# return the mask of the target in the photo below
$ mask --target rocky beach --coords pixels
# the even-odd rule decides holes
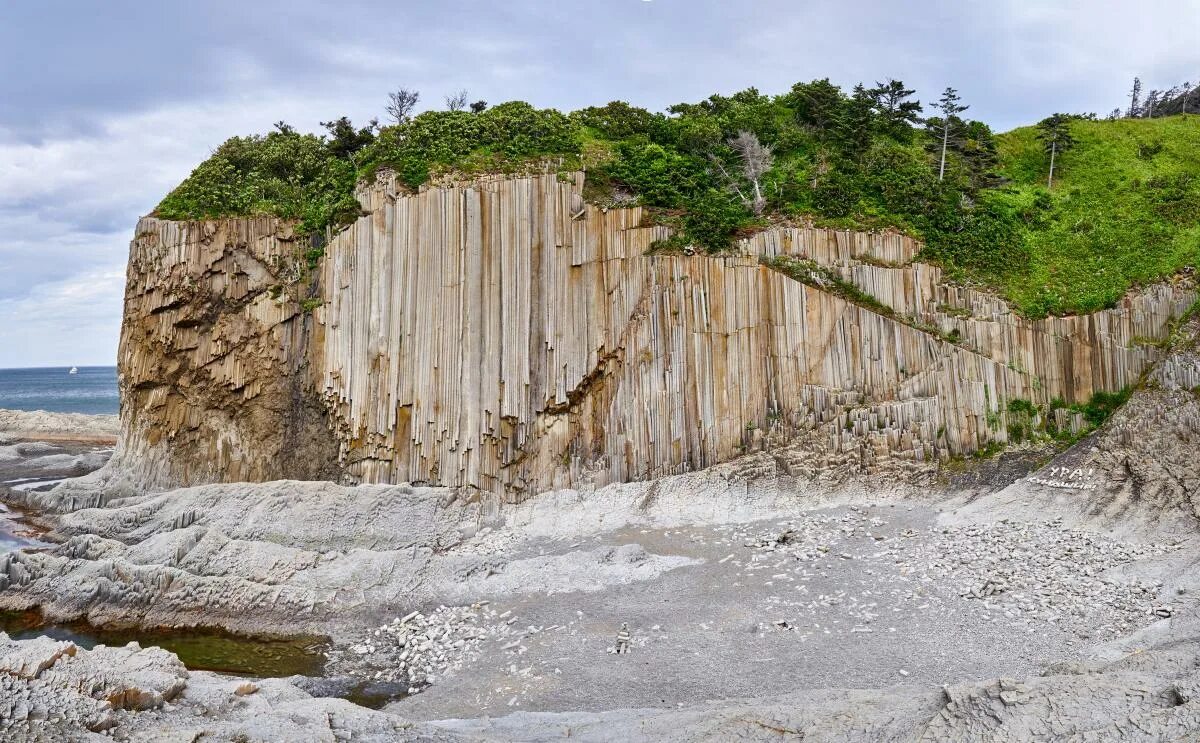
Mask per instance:
[[[1200,370],[1188,345],[1157,366],[1154,381],[1097,433],[1064,451],[1000,456],[986,477],[951,476],[933,487],[898,484],[891,489],[805,486],[769,468],[767,454],[750,455],[701,472],[585,491],[562,490],[497,510],[445,488],[295,482],[218,484],[115,498],[90,495],[105,473],[74,477],[103,464],[108,452],[92,442],[110,422],[69,419],[59,428],[11,414],[5,419],[4,478],[47,478],[36,488],[7,487],[5,501],[41,527],[38,546],[5,556],[0,601],[7,610],[38,608],[48,625],[78,621],[131,628],[220,628],[249,636],[321,635],[319,673],[271,678],[191,669],[151,642],[88,648],[53,638],[3,640],[4,734],[13,740],[113,739],[521,741],[874,740],[1164,740],[1197,728],[1200,716],[1190,693],[1197,679],[1195,464],[1142,455],[1194,446],[1195,427],[1160,426],[1129,436],[1153,411],[1191,422],[1200,404],[1179,382]],[[1043,483],[1076,471],[1091,472],[1095,495]],[[1148,491],[1138,478],[1146,468],[1167,468],[1175,484]],[[616,654],[614,637],[623,623],[633,635],[629,654]]]

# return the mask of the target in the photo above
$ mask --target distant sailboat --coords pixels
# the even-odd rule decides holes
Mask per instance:
[[[74,366],[69,370],[69,374],[74,375],[78,374],[78,368]]]

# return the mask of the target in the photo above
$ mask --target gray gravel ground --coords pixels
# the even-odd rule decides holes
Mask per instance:
[[[1178,547],[1123,544],[1093,533],[1072,531],[1059,522],[940,526],[937,511],[927,506],[891,503],[815,510],[789,518],[741,524],[673,529],[625,528],[580,542],[546,541],[525,547],[529,553],[563,554],[636,544],[649,555],[683,556],[697,561],[647,580],[591,592],[514,596],[506,591],[491,597],[490,610],[510,613],[512,630],[479,645],[459,668],[436,679],[432,686],[387,708],[407,717],[426,720],[504,714],[517,710],[551,711],[674,706],[718,699],[766,696],[820,688],[879,688],[900,684],[941,685],[981,678],[1032,673],[1047,663],[1085,658],[1089,645],[1152,623],[1151,609],[1161,604],[1161,585],[1124,574],[1137,561],[1171,560]],[[635,638],[632,654],[610,653],[620,623],[628,622]]]

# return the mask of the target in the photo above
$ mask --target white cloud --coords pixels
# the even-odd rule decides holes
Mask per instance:
[[[0,368],[72,365],[109,365],[115,363],[116,341],[119,335],[120,313],[113,310],[120,307],[124,289],[124,266],[122,262],[54,282],[41,284],[20,298],[0,299]]]
[[[245,103],[231,100],[169,106],[101,121],[93,134],[30,144],[0,138],[0,280],[0,367],[111,363],[115,356],[122,306],[124,267],[129,243],[138,217],[150,211],[159,199],[225,138],[234,134],[265,130],[278,118],[309,119],[311,99],[262,96]]]
[[[386,93],[400,84],[421,89],[424,106],[439,107],[443,95],[461,88],[493,103],[518,98],[569,109],[619,98],[652,108],[754,85],[765,92],[783,92],[794,82],[827,76],[844,85],[896,76],[929,100],[946,84],[959,88],[974,114],[1001,129],[1034,121],[1056,110],[1104,112],[1121,103],[1133,75],[1141,75],[1148,89],[1200,77],[1200,0],[1153,0],[1137,4],[1116,1],[1000,0],[994,3],[779,0],[667,0],[594,3],[519,0],[498,4],[445,0],[437,4],[350,2],[343,8],[295,0],[283,10],[264,2],[241,6],[238,24],[227,24],[234,3],[158,4],[121,18],[65,19],[35,4],[0,4],[0,57],[29,60],[41,52],[40,30],[68,40],[42,70],[1,81],[0,128],[0,366],[97,363],[115,358],[126,251],[135,222],[215,147],[230,135],[265,131],[281,118],[306,131],[342,114],[361,121],[382,114]],[[194,42],[171,53],[174,42],[158,32],[174,25],[186,25]],[[30,17],[16,34],[5,16],[19,6]],[[145,43],[123,46],[104,22]],[[278,23],[283,11],[293,21],[288,28]]]

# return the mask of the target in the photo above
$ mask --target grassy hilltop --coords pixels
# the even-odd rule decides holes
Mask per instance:
[[[1021,235],[1031,254],[1028,275],[1001,277],[1004,294],[1027,314],[1100,308],[1115,302],[1130,286],[1155,281],[1184,267],[1200,265],[1200,117],[1178,115],[1164,118],[1073,122],[1072,131],[1079,144],[1065,153],[1052,190],[1046,189],[1047,160],[1033,127],[1024,127],[998,136],[999,172],[1010,182],[995,195],[1017,209],[1034,210],[1035,218],[1023,222]]]
[[[345,118],[326,123],[327,136],[300,134],[282,122],[270,134],[230,138],[157,206],[156,215],[177,220],[265,213],[299,220],[312,231],[348,223],[359,214],[353,186],[383,168],[393,169],[401,182],[415,189],[441,172],[518,172],[553,157],[562,170],[588,169],[588,198],[598,202],[637,199],[654,219],[677,228],[678,241],[723,251],[736,238],[790,219],[863,229],[896,228],[924,239],[927,259],[941,264],[953,278],[994,287],[1027,316],[1097,310],[1114,303],[1132,286],[1160,279],[1200,260],[1200,116],[1105,121],[1071,116],[1065,124],[1076,146],[1057,154],[1053,187],[1046,187],[1049,158],[1034,126],[995,136],[983,122],[960,119],[951,109],[948,137],[943,118],[922,119],[912,92],[895,81],[846,93],[825,80],[796,84],[788,93],[771,97],[753,89],[672,107],[666,115],[615,102],[566,114],[516,101],[472,110],[429,111],[389,126],[355,126]],[[946,144],[945,177],[939,178],[943,140]]]

